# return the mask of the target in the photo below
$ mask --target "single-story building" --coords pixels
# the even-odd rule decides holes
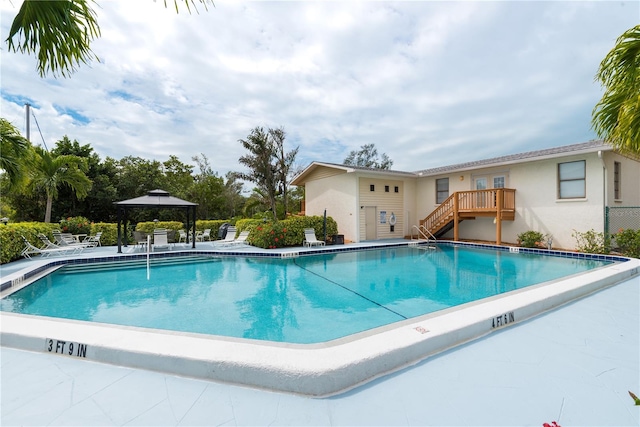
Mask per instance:
[[[412,172],[374,169],[322,162],[313,162],[292,181],[292,185],[305,186],[305,215],[323,215],[324,211],[336,220],[341,235],[353,242],[413,236],[432,236],[454,239],[494,241],[501,243],[516,243],[518,234],[529,230],[538,231],[552,238],[554,248],[573,249],[576,243],[574,232],[605,231],[605,213],[608,206],[640,207],[640,159],[623,156],[600,140]]]

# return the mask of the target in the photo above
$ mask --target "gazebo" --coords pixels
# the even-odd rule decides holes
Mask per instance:
[[[199,204],[190,202],[172,196],[166,191],[158,189],[149,192],[147,195],[119,202],[115,202],[117,209],[117,229],[118,253],[122,253],[121,247],[122,241],[121,222],[126,230],[128,219],[128,210],[134,208],[158,208],[183,209],[186,214],[186,229],[190,230],[190,218],[193,222],[192,239],[192,248],[195,248],[196,236],[195,224],[196,222],[196,209]],[[189,237],[187,233],[187,243],[189,243]],[[127,244],[127,240],[125,236],[125,247]]]

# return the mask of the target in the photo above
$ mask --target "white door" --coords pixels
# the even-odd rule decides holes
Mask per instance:
[[[365,240],[377,240],[377,226],[376,219],[377,221],[376,210],[376,206],[366,206],[365,209]]]
[[[488,193],[484,192],[476,194],[476,208],[484,208],[488,206],[486,198]],[[486,176],[481,178],[475,178],[475,190],[487,190],[487,180]]]

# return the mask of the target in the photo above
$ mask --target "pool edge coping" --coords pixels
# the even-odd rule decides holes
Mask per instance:
[[[380,377],[417,363],[433,355],[534,317],[540,314],[640,274],[640,260],[616,257],[620,262],[546,285],[523,290],[499,299],[483,302],[435,316],[425,315],[380,332],[324,346],[315,344],[273,345],[245,340],[117,326],[0,312],[0,345],[37,352],[47,352],[47,340],[81,343],[87,346],[86,360],[254,387],[262,389],[321,397],[338,394]]]

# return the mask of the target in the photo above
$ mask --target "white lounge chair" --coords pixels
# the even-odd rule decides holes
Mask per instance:
[[[226,246],[230,246],[243,245],[247,244],[248,245],[247,239],[250,233],[248,230],[247,230],[240,232],[240,233],[237,238],[236,238],[229,240],[225,239],[217,242],[219,245]],[[229,234],[226,235],[229,236]]]
[[[168,241],[168,234],[166,229],[154,229],[153,248],[154,253],[157,248],[165,248],[170,249],[170,245]]]
[[[67,244],[63,245],[58,245],[50,241],[45,234],[39,233],[37,236],[41,241],[44,245],[44,249],[50,250],[66,249],[67,253],[78,253],[82,252],[85,248],[85,246]]]
[[[221,240],[214,241],[213,244],[217,246],[225,246],[231,244],[235,239],[235,237],[237,230],[235,227],[231,226],[227,228],[227,232],[225,238]]]
[[[84,244],[88,244],[92,246],[92,247],[101,246],[101,241],[100,243],[101,236],[104,232],[98,232],[93,236],[88,236],[81,242]]]
[[[55,245],[59,247],[69,247],[84,248],[93,247],[93,245],[88,243],[80,243],[76,241],[72,234],[68,233],[62,233],[58,230],[53,230],[52,233],[56,241]]]
[[[69,255],[76,250],[73,248],[39,248],[33,245],[23,236],[21,236],[25,244],[25,247],[21,253],[21,256],[30,259],[32,255],[40,255],[43,257],[47,257],[53,255]]]
[[[316,246],[324,246],[325,242],[317,239],[315,234],[315,230],[311,228],[304,230],[305,238],[303,242],[303,246],[307,247]]]

